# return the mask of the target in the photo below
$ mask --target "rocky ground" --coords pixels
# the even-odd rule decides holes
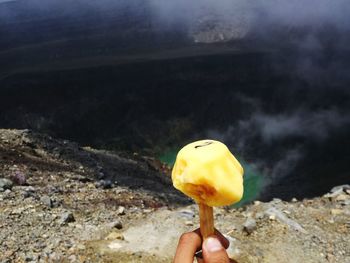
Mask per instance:
[[[182,232],[192,230],[198,226],[198,212],[196,206],[172,188],[168,168],[153,158],[136,155],[119,154],[80,146],[72,142],[55,139],[26,130],[0,130],[0,262],[171,262],[178,238]],[[215,208],[216,227],[230,239],[231,245],[228,250],[231,257],[242,263],[265,262],[350,262],[350,185],[334,187],[323,196],[309,200],[292,200],[288,202],[276,199],[266,203],[257,201],[242,208]]]

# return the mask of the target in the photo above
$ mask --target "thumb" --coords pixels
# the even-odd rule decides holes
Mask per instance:
[[[204,240],[202,247],[203,258],[205,263],[229,263],[230,261],[226,251],[219,240],[215,236],[211,236]]]

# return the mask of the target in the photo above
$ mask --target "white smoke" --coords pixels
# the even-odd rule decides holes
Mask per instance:
[[[254,131],[257,132],[265,143],[272,143],[292,136],[299,137],[312,138],[312,140],[325,140],[329,136],[331,131],[339,128],[350,123],[350,114],[342,114],[335,109],[333,110],[320,110],[315,112],[303,110],[298,110],[292,113],[276,114],[272,115],[260,113],[252,115],[250,119],[239,121],[239,129],[250,130],[254,127]]]
[[[303,108],[294,109],[290,112],[283,111],[282,113],[270,113],[264,112],[257,100],[239,95],[248,107],[255,105],[254,110],[249,116],[236,122],[225,130],[210,130],[206,132],[206,137],[220,140],[234,146],[234,152],[239,152],[245,157],[249,157],[250,161],[261,171],[266,175],[267,184],[278,178],[280,179],[291,174],[300,162],[306,157],[307,151],[305,147],[305,142],[312,143],[320,145],[331,138],[337,130],[340,130],[350,126],[350,112],[335,108],[314,110]],[[265,158],[269,155],[269,161]]]
[[[243,37],[249,33],[252,36],[266,37],[267,39],[274,31],[278,27],[288,30],[293,34],[293,29],[297,28],[301,28],[313,33],[326,26],[332,25],[338,30],[350,30],[350,21],[347,16],[350,12],[350,2],[346,0],[338,0],[334,1],[322,0],[311,0],[307,1],[293,0],[248,1],[246,0],[224,0],[220,1],[202,0],[194,0],[190,1],[182,0],[175,1],[169,0],[150,0],[150,5],[154,11],[156,16],[160,18],[163,23],[187,23],[190,30],[205,24],[206,20],[210,25],[207,26],[212,29],[217,28],[225,33],[228,29],[221,25],[229,25],[231,31],[241,32],[243,34],[235,36]],[[305,45],[318,45],[316,38],[307,37]]]

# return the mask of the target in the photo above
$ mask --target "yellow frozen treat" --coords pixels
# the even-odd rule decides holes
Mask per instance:
[[[226,145],[218,141],[210,140],[202,140],[191,143],[187,145],[179,151],[172,173],[172,179],[174,187],[181,191],[185,194],[193,198],[197,203],[213,207],[218,206],[229,205],[237,202],[242,198],[243,192],[243,168],[234,156],[230,152]]]

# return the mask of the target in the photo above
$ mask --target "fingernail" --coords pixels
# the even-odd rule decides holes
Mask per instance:
[[[209,252],[215,252],[221,250],[223,248],[219,240],[215,238],[210,237],[208,238],[204,241],[204,245],[205,249]]]

